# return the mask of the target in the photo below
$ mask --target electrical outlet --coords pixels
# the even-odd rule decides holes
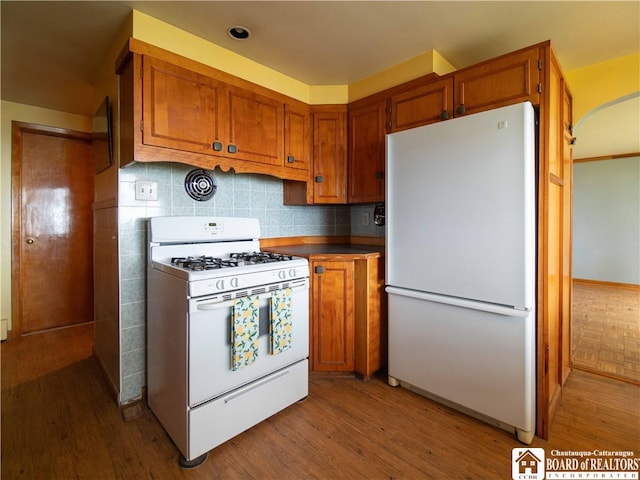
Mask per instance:
[[[362,225],[364,226],[368,226],[370,223],[370,219],[369,212],[362,212],[361,221]]]
[[[156,182],[142,181],[135,181],[135,200],[152,201],[156,201],[158,198],[158,188]]]

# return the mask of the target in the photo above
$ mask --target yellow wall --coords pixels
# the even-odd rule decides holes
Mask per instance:
[[[574,124],[577,124],[582,117],[597,107],[630,94],[640,91],[640,52],[632,55],[622,57],[570,71],[565,72],[565,77],[573,97]]]
[[[456,69],[434,49],[385,70],[353,83],[349,85],[349,102],[354,101],[359,99],[419,77],[432,73],[436,73],[439,75],[444,75]]]

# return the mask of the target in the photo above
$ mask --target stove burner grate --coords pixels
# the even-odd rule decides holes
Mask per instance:
[[[267,252],[244,252],[240,253],[231,253],[230,256],[233,259],[241,260],[248,264],[257,264],[277,262],[292,260],[294,256],[282,254]]]
[[[227,259],[209,256],[203,256],[174,257],[170,260],[172,265],[195,271],[211,270],[232,267],[287,261],[294,258],[290,255],[266,252],[243,252],[241,253],[231,253]]]
[[[191,256],[189,257],[175,257],[171,259],[171,264],[177,266],[190,270],[197,271],[217,269],[228,267],[233,267],[238,266],[238,262],[232,259],[224,259],[208,256]]]

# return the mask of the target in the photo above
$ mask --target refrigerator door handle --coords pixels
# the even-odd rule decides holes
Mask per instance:
[[[456,306],[514,317],[525,318],[531,314],[531,309],[520,309],[513,307],[489,303],[485,303],[472,300],[429,293],[399,288],[391,286],[386,286],[385,291],[390,294],[394,294],[422,300]]]

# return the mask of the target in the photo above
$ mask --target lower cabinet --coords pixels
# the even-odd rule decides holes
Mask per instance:
[[[267,238],[261,245],[262,250],[308,258],[310,271],[309,328],[309,367],[311,371],[355,373],[359,377],[368,378],[387,364],[387,310],[384,273],[384,247],[371,245],[367,246],[346,244],[321,244],[307,243],[288,245],[270,244]]]
[[[310,257],[311,280],[310,319],[310,344],[311,370],[326,372],[353,372],[362,377],[369,377],[386,364],[387,356],[386,295],[384,291],[384,278],[383,257],[376,255],[358,255],[351,257],[337,254],[334,261],[330,254],[319,258]]]
[[[312,362],[311,369],[317,371],[350,372],[354,371],[355,353],[354,332],[355,328],[354,305],[354,263],[350,261],[316,261],[310,260],[311,278],[311,291],[313,296],[311,304],[312,316],[311,352]]]

